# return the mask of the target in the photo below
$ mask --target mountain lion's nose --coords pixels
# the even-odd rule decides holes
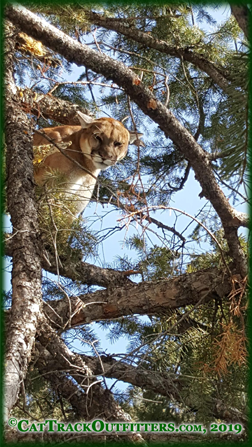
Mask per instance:
[[[99,151],[98,153],[103,160],[110,159],[108,160],[116,161],[116,157],[112,154],[110,154],[104,151]]]

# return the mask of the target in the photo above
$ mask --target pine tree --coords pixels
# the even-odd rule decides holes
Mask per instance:
[[[178,424],[240,424],[244,427],[239,439],[247,439],[247,240],[240,228],[249,226],[247,215],[237,210],[239,205],[248,201],[248,177],[247,172],[249,119],[248,106],[248,51],[246,21],[250,12],[247,7],[235,7],[224,22],[217,24],[208,9],[200,5],[114,5],[108,6],[30,4],[29,10],[8,4],[5,11],[6,151],[6,210],[11,216],[12,234],[6,234],[6,255],[13,258],[12,289],[6,296],[5,412],[7,421],[10,416],[40,421],[51,418],[66,422],[100,419],[107,421],[163,421]],[[65,177],[55,171],[48,174],[53,188],[35,186],[32,172],[50,150],[59,150],[49,145],[32,149],[32,132],[50,126],[78,124],[77,110],[93,116],[108,116],[122,121],[128,129],[142,133],[145,147],[140,144],[130,147],[127,155],[118,165],[101,173],[91,200],[118,212],[111,228],[101,231],[91,229],[96,215],[102,221],[101,207],[69,223],[68,213],[74,213],[74,206],[63,191]],[[124,335],[129,341],[128,351],[121,355],[107,355],[92,326],[93,321],[101,324],[112,341]],[[112,264],[100,261],[102,243],[118,231],[127,251]],[[189,191],[193,174],[201,189],[202,207],[195,213],[191,211],[194,199]],[[193,441],[200,438],[181,432],[157,439]],[[120,380],[130,385],[125,392],[112,386],[110,391],[106,379]],[[131,434],[124,438],[131,441],[155,440],[155,435]],[[181,191],[189,198],[186,212],[175,205]],[[16,430],[7,428],[6,439],[14,441],[22,437]],[[94,437],[79,432],[77,440],[104,440],[104,436]],[[235,429],[219,434],[225,441],[234,440]],[[42,433],[26,433],[25,439],[39,441]],[[71,442],[73,433],[63,433],[58,439]],[[105,434],[109,440],[121,439],[119,434]],[[50,433],[45,433],[43,440],[51,440]],[[213,437],[209,433],[205,439],[212,443]],[[82,345],[77,354],[76,341]]]

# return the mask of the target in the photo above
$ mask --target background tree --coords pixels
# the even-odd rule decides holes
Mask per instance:
[[[246,292],[247,256],[245,233],[239,230],[248,225],[247,215],[237,209],[247,200],[248,189],[246,167],[248,144],[248,89],[247,68],[248,56],[246,39],[233,15],[213,30],[204,31],[204,23],[215,24],[208,9],[201,6],[182,5],[110,6],[56,5],[52,6],[31,4],[29,10],[15,5],[6,5],[6,195],[13,231],[6,238],[6,254],[13,259],[12,282],[12,306],[7,312],[5,403],[6,419],[10,414],[40,420],[51,417],[64,420],[91,420],[96,417],[106,420],[156,420],[209,423],[217,420],[227,424],[240,422],[246,427],[247,383],[246,323],[247,317]],[[65,218],[64,203],[55,195],[56,213],[45,190],[34,191],[31,130],[52,125],[78,123],[76,110],[92,114],[106,115],[126,121],[128,128],[144,133],[146,147],[131,149],[120,165],[100,175],[93,200],[120,212],[121,217],[110,221],[111,228],[101,232],[92,230],[93,217],[75,220],[70,232]],[[123,334],[130,339],[129,351],[121,355],[106,355],[91,326],[91,322],[98,322],[109,330],[112,340]],[[117,266],[99,265],[99,245],[117,231],[124,238],[128,253],[117,259]],[[200,198],[205,201],[196,214],[190,210],[195,199],[187,191],[191,170],[201,187]],[[123,381],[131,385],[125,393],[109,389],[106,378]],[[188,210],[176,208],[176,196],[182,189],[188,200]],[[19,435],[11,430],[7,435],[11,440]],[[250,11],[241,6],[243,20]],[[82,349],[77,354],[76,341],[81,341]],[[134,441],[143,439],[139,434],[128,438]],[[234,433],[229,431],[223,437],[233,439]],[[238,18],[239,6],[232,13]],[[171,226],[170,212],[175,217]],[[72,435],[64,434],[67,441]],[[239,436],[246,437],[246,430]]]

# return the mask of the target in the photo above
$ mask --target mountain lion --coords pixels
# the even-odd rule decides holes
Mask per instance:
[[[111,118],[104,118],[94,119],[80,112],[77,111],[81,126],[62,125],[62,126],[42,129],[41,131],[45,136],[35,133],[33,141],[33,146],[38,146],[51,144],[55,142],[56,144],[68,143],[68,148],[59,150],[55,146],[52,151],[42,159],[42,162],[35,166],[34,173],[35,180],[38,185],[43,185],[47,178],[46,174],[53,169],[65,175],[66,181],[64,185],[64,190],[76,205],[75,210],[77,214],[84,210],[90,200],[100,171],[106,169],[125,157],[128,149],[128,145],[134,143],[142,134],[128,131],[121,122]],[[143,141],[139,143],[143,146]]]

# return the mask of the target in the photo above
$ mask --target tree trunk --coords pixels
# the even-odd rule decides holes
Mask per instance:
[[[249,39],[249,10],[247,6],[248,5],[230,5],[232,13],[234,16],[247,39]]]
[[[13,259],[12,282],[13,295],[7,334],[5,366],[5,401],[4,405],[5,417],[7,418],[18,397],[19,391],[25,377],[30,358],[41,308],[41,274],[40,251],[38,225],[35,199],[33,175],[33,157],[31,123],[26,114],[22,111],[18,102],[15,98],[16,91],[13,76],[13,62],[15,43],[15,35],[16,31],[13,25],[7,22],[6,29],[6,52],[5,56],[6,78],[6,89],[5,93],[6,103],[5,107],[6,119],[6,139],[7,153],[6,158],[7,180],[7,204],[13,228]]]

